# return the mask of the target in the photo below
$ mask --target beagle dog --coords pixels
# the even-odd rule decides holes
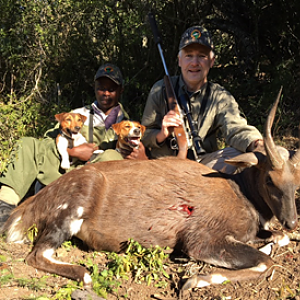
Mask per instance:
[[[70,158],[66,148],[72,148],[88,142],[80,132],[83,125],[87,118],[87,117],[81,114],[77,113],[69,113],[63,112],[55,115],[55,119],[60,123],[60,132],[56,138],[56,142],[57,148],[61,156],[61,168],[66,170],[70,168]]]
[[[119,123],[113,124],[112,127],[117,135],[118,135],[118,139],[116,147],[116,150],[120,152],[121,149],[124,149],[128,151],[132,151],[134,148],[138,148],[142,137],[146,129],[146,127],[138,122],[136,121],[135,121],[124,120]]]

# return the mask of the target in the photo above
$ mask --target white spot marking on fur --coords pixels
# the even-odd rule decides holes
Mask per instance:
[[[71,265],[71,264],[58,261],[59,260],[56,260],[52,257],[54,253],[54,249],[50,248],[46,250],[43,253],[43,257],[50,261],[51,262],[55,264],[67,265]]]
[[[256,271],[254,272],[259,272],[261,273],[267,270],[267,265],[266,265],[263,263],[259,264],[258,266],[250,268],[249,270]]]
[[[59,265],[65,265],[72,266],[72,265],[68,263],[62,262],[53,258],[54,250],[51,248],[48,249],[43,252],[43,256],[48,260],[53,263]]]
[[[71,221],[70,226],[70,231],[71,235],[76,235],[80,230],[81,226],[83,222],[83,219],[81,219],[77,220],[79,219]]]
[[[199,278],[195,287],[197,288],[201,288],[209,286],[212,284],[221,284],[226,281],[228,281],[228,278],[220,274],[213,274],[209,276],[201,276],[197,277]],[[203,279],[206,278],[208,279]]]
[[[269,243],[259,249],[259,251],[265,253],[266,255],[270,255],[272,250],[272,246],[275,245],[271,242],[272,243]]]
[[[90,286],[92,284],[92,280],[91,276],[87,273],[85,273],[83,278],[84,286]]]
[[[27,239],[25,235],[22,227],[20,229],[20,225],[21,217],[18,217],[11,225],[7,233],[7,236],[6,241],[8,242],[19,243],[23,243],[28,240]]]
[[[78,215],[78,217],[82,217],[84,211],[83,207],[78,207],[77,211]]]
[[[285,234],[284,233],[284,237],[278,241],[278,245],[281,247],[288,245],[290,241],[289,237]]]
[[[67,209],[68,208],[68,204],[62,204],[64,205],[60,205],[56,208],[59,209]]]
[[[10,227],[10,228],[15,227],[20,220],[21,220],[21,216],[18,217],[18,218],[14,220],[14,221]]]
[[[212,274],[211,277],[211,283],[214,284],[222,284],[223,282],[228,280],[228,278],[223,276],[220,274]]]
[[[201,288],[206,287],[210,285],[210,283],[204,280],[200,279],[197,283],[196,287],[199,288]]]

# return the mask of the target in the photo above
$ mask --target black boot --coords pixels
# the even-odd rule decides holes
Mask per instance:
[[[12,211],[16,206],[15,205],[11,205],[1,200],[0,201],[0,231],[1,233],[4,223],[6,222],[10,215]]]

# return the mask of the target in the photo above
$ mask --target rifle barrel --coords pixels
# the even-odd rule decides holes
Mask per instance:
[[[160,43],[157,44],[157,45],[161,58],[165,72],[166,76],[170,77],[168,76],[170,76],[168,71],[166,63],[164,57],[162,48]]]
[[[157,25],[155,18],[155,17],[151,11],[148,15],[149,22],[151,27],[154,38],[154,40],[157,45],[159,52],[163,65],[165,72],[166,75],[169,76],[169,74],[166,63],[164,58],[163,51],[161,45],[161,39]]]

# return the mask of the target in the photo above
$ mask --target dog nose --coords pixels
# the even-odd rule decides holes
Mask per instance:
[[[140,133],[140,129],[139,128],[135,128],[133,132],[134,132],[134,135],[139,135]]]
[[[75,126],[75,130],[79,130],[78,131],[82,128],[79,126]]]

